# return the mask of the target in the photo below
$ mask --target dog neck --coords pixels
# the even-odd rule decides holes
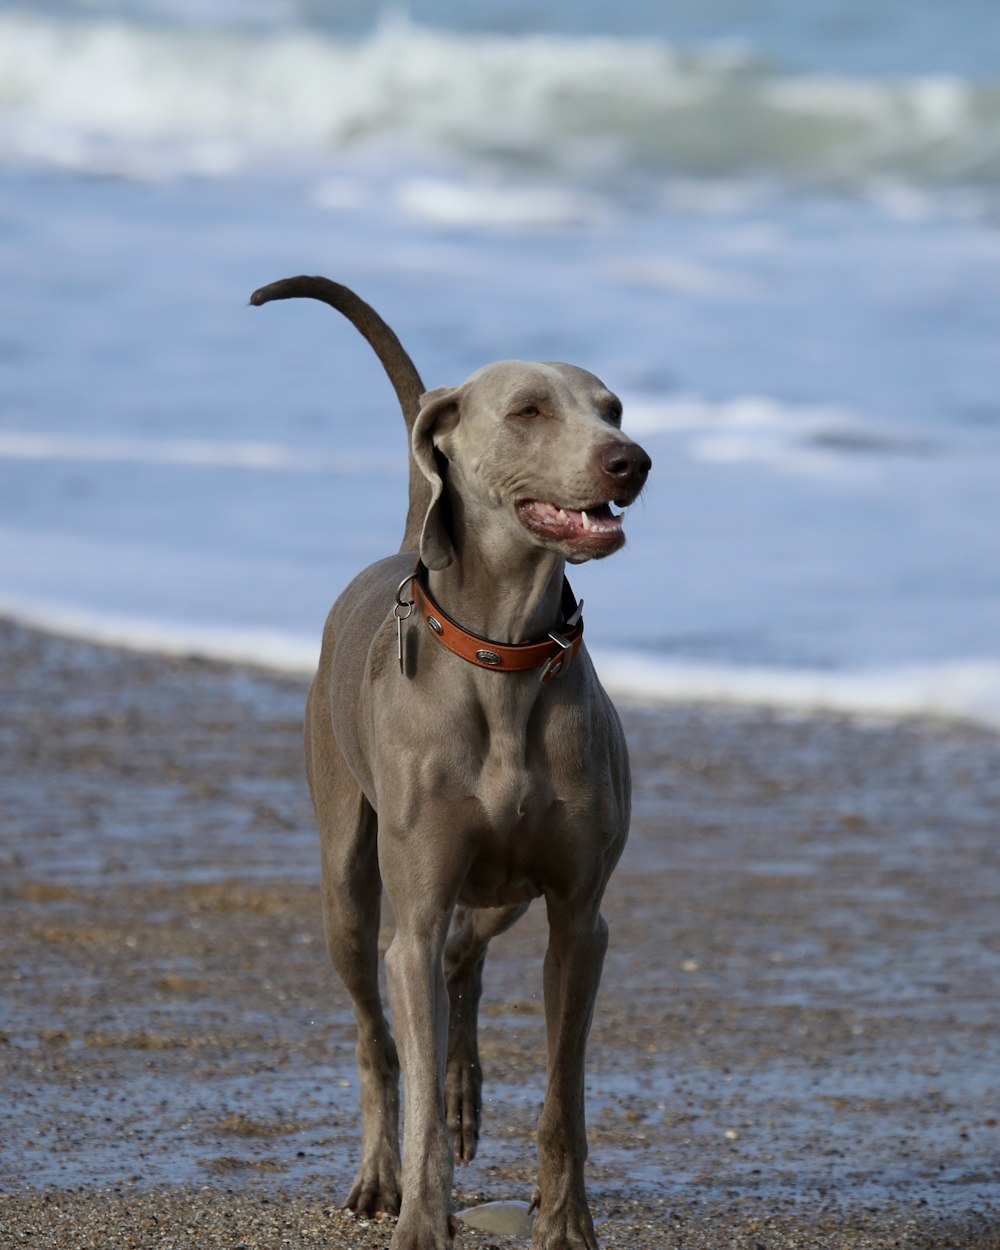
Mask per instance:
[[[462,552],[458,543],[455,558],[445,569],[430,571],[427,588],[439,605],[468,631],[501,643],[516,644],[540,637],[561,624],[565,562],[561,557],[540,548],[533,548],[526,552],[512,552],[509,548],[493,551],[488,546],[478,548],[473,556]]]

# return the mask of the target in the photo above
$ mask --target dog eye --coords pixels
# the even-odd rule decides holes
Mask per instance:
[[[609,407],[606,416],[607,421],[616,426],[620,426],[622,419],[622,408],[620,404],[614,404]]]
[[[529,404],[520,409],[517,415],[528,418],[534,418],[541,415],[540,409],[537,406]]]

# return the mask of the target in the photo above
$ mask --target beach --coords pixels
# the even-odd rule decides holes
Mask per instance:
[[[360,569],[398,548],[406,512],[407,444],[395,397],[371,349],[343,319],[309,300],[248,308],[251,291],[290,274],[323,274],[352,288],[392,326],[431,391],[505,358],[573,362],[600,377],[623,402],[623,428],[653,459],[648,486],[627,515],[624,551],[571,571],[596,669],[621,709],[634,765],[631,841],[605,898],[612,939],[588,1056],[589,1194],[604,1250],[984,1250],[1000,1246],[1000,973],[1000,413],[996,345],[1000,338],[1000,27],[991,2],[871,7],[870,2],[603,6],[563,1],[323,5],[301,0],[14,0],[0,11],[0,937],[0,1246],[133,1248],[386,1247],[392,1225],[344,1214],[359,1143],[352,1013],[323,949],[317,840],[301,757],[301,710],[328,606]],[[538,905],[491,949],[481,1016],[486,1105],[480,1157],[456,1174],[456,1208],[531,1197],[542,1094],[544,908]],[[464,1229],[461,1247],[516,1244]]]
[[[612,937],[588,1060],[589,1194],[602,1247],[976,1248],[1000,1247],[1000,1138],[996,1100],[1000,876],[1000,737],[971,726],[683,706],[623,705],[636,794],[630,844],[605,898]],[[351,1010],[324,953],[318,895],[318,853],[299,747],[304,680],[255,669],[78,643],[0,622],[0,851],[4,979],[0,1053],[3,1078],[0,1247],[385,1247],[392,1224],[357,1221],[339,1209],[352,1177],[358,1138]],[[456,1173],[456,1207],[530,1197],[534,1173],[533,1132],[544,1088],[540,987],[545,914],[540,905],[490,949],[483,1004],[484,1134],[480,1157]],[[512,1239],[462,1230],[459,1246],[517,1245]]]

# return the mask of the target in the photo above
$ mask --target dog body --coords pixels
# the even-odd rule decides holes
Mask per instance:
[[[322,845],[324,918],[330,955],[352,998],[357,1021],[363,1133],[361,1163],[347,1204],[358,1213],[399,1212],[392,1250],[445,1250],[452,1244],[451,1199],[454,1160],[469,1161],[476,1152],[482,1107],[476,1020],[487,944],[543,896],[550,934],[543,972],[549,1083],[538,1129],[539,1168],[534,1243],[545,1250],[593,1250],[597,1245],[585,1193],[584,1058],[607,938],[600,907],[606,883],[626,841],[630,809],[629,762],[620,723],[581,643],[571,657],[564,567],[615,551],[625,540],[608,502],[631,503],[645,483],[650,458],[619,430],[620,404],[599,380],[575,366],[505,361],[482,369],[461,386],[422,393],[407,356],[387,347],[379,319],[363,305],[373,343],[400,395],[411,431],[411,498],[403,552],[366,568],[338,598],[327,620],[318,670],[306,706],[306,760]],[[399,1055],[384,1016],[376,975],[382,887],[397,921],[385,966]],[[345,306],[342,287],[295,278],[256,293],[253,303],[304,293],[323,298],[360,324],[357,306]],[[553,656],[541,669],[496,671],[505,648],[546,637],[551,630]],[[483,643],[473,663],[442,644],[440,617]],[[402,1166],[398,1146],[400,1064],[407,1098]],[[412,609],[421,596],[432,605],[431,621]]]

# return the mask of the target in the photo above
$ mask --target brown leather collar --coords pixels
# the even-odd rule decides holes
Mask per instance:
[[[433,598],[427,586],[427,569],[419,560],[415,571],[400,587],[396,600],[402,604],[402,592],[407,582],[412,586],[413,604],[437,641],[463,659],[479,667],[508,672],[541,669],[540,680],[544,685],[565,674],[579,649],[583,635],[582,600],[578,604],[566,578],[563,583],[562,602],[563,624],[541,639],[518,644],[503,644],[481,637],[466,630],[443,611]]]

